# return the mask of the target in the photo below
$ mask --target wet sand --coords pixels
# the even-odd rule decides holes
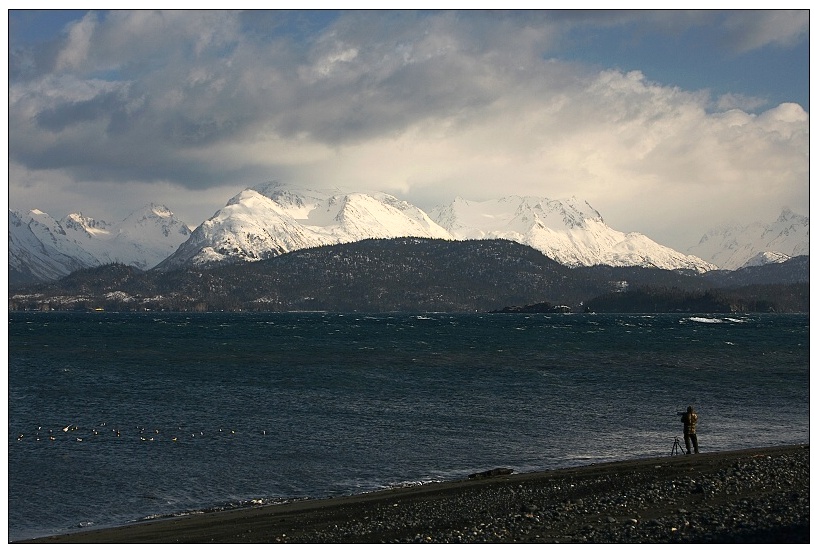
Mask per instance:
[[[191,515],[36,539],[32,543],[483,543],[810,543],[810,448],[808,444],[631,460],[534,473],[506,474],[387,490],[359,495]]]

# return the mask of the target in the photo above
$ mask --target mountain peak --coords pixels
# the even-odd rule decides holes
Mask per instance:
[[[572,197],[562,200],[539,197],[511,195],[495,200],[475,202],[457,197],[451,204],[435,208],[429,215],[457,239],[506,239],[530,246],[566,266],[587,266],[603,264],[614,266],[651,266],[668,269],[691,269],[704,272],[715,267],[697,257],[687,256],[662,246],[637,233],[622,233],[607,226],[599,213],[586,201]]]
[[[25,276],[33,280],[53,280],[79,269],[119,262],[143,269],[150,269],[171,254],[188,238],[190,231],[186,224],[177,220],[169,209],[162,205],[150,204],[133,213],[119,224],[113,224],[86,216],[81,213],[71,213],[58,222],[46,213],[36,209],[29,211],[27,216],[9,220],[9,249],[14,255],[9,257],[9,266],[19,276]]]
[[[162,204],[157,204],[151,203],[146,206],[147,210],[156,216],[160,218],[167,218],[169,219],[175,217],[171,210]]]
[[[775,263],[781,263],[791,259],[791,257],[782,253],[770,252],[759,252],[752,257],[740,267],[744,268],[758,266]]]
[[[733,270],[749,265],[770,263],[777,260],[779,256],[795,257],[809,254],[809,218],[798,214],[786,207],[773,223],[754,222],[745,226],[735,224],[718,226],[708,231],[703,235],[698,244],[688,249],[688,252],[713,263],[722,269]]]
[[[803,225],[809,225],[809,218],[801,215],[793,211],[789,207],[784,207],[775,223],[783,223],[791,221],[795,221],[799,222]]]
[[[245,190],[232,198],[224,209],[198,227],[192,234],[186,244],[160,265],[160,269],[168,269],[186,265],[216,265],[243,260],[259,260],[273,257],[283,253],[323,245],[352,242],[369,238],[387,238],[411,236],[449,239],[450,235],[417,207],[386,193],[359,193],[289,187],[277,182],[269,182]]]

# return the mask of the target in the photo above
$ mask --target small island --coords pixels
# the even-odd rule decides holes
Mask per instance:
[[[521,307],[517,306],[510,306],[502,308],[502,309],[489,311],[489,313],[524,313],[529,314],[552,313],[571,313],[570,307],[563,305],[553,305],[550,303],[544,301],[535,304],[527,305]]]

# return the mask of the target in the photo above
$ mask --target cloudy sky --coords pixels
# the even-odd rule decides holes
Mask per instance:
[[[784,207],[809,215],[809,15],[807,11],[654,11],[451,11],[85,12],[9,11],[9,208],[23,210],[38,208],[59,219],[72,212],[114,221],[150,202],[165,204],[192,228],[213,214],[243,188],[273,179],[307,187],[337,187],[349,191],[386,191],[426,209],[462,197],[480,201],[512,194],[587,200],[615,230],[641,232],[663,244],[684,251],[712,227],[727,222],[774,221]]]

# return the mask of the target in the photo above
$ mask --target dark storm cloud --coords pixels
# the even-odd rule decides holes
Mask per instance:
[[[43,129],[57,133],[70,126],[101,119],[112,121],[118,118],[124,110],[122,99],[118,91],[111,91],[101,93],[92,99],[72,102],[66,102],[54,107],[42,110],[35,116],[37,125]]]
[[[70,159],[67,169],[99,164],[107,156],[109,168],[99,168],[98,175],[124,175],[132,179],[152,179],[170,164],[142,164],[117,155],[118,151],[157,153],[243,139],[250,141],[257,134],[269,133],[285,138],[304,136],[324,144],[337,146],[400,132],[414,122],[439,117],[460,118],[493,102],[500,94],[490,65],[479,59],[486,33],[477,32],[483,24],[478,18],[465,17],[462,29],[459,16],[445,14],[428,21],[413,14],[356,13],[327,21],[335,25],[324,37],[291,36],[279,33],[222,35],[193,47],[189,42],[190,32],[179,32],[180,39],[162,36],[159,45],[145,46],[135,28],[141,28],[149,36],[156,36],[156,27],[167,27],[166,17],[111,15],[103,22],[91,14],[71,29],[57,56],[51,56],[50,65],[63,68],[57,74],[70,76],[90,90],[91,98],[73,98],[68,90],[57,96],[43,90],[40,82],[25,81],[39,102],[28,101],[37,128],[28,132],[50,132],[43,141],[27,141],[14,145],[10,154],[35,168],[53,167],[60,161]],[[196,29],[194,13],[174,22]],[[222,20],[235,17],[230,14],[221,14]],[[197,179],[190,187],[203,186]],[[214,168],[221,161],[209,160]],[[98,75],[114,76],[107,81]]]

